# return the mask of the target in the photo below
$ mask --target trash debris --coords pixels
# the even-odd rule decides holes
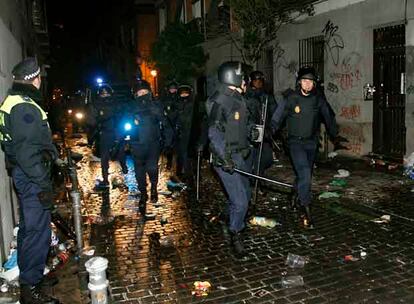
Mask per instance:
[[[333,176],[336,178],[345,178],[350,176],[350,172],[344,169],[340,169],[337,172],[339,173]]]
[[[0,290],[3,294],[4,293],[8,292],[8,288],[9,289],[7,284],[3,284],[0,286]]]
[[[170,191],[159,191],[158,194],[160,195],[167,196],[171,196],[172,194],[172,192]]]
[[[187,189],[187,187],[185,183],[180,182],[176,182],[169,180],[166,185],[167,185],[167,189],[170,191],[183,191]]]
[[[10,282],[16,280],[19,276],[20,272],[18,266],[15,266],[15,267],[11,269],[6,271],[0,272],[0,278],[2,278],[8,282]]]
[[[162,226],[168,223],[168,220],[166,216],[162,216],[160,222]]]
[[[224,286],[217,286],[216,288],[219,290],[228,290],[228,288]]]
[[[82,252],[82,255],[91,256],[93,256],[95,253],[96,248],[93,246],[89,246],[91,247],[85,247]]]
[[[271,293],[269,291],[264,289],[261,289],[259,290],[252,295],[259,298],[261,298]]]
[[[4,267],[7,270],[9,270],[17,266],[17,251],[16,249],[12,249],[11,251],[10,249],[10,253],[8,257],[8,260],[5,262]]]
[[[338,154],[337,152],[329,152],[328,154],[328,158],[332,159],[336,157]]]
[[[366,258],[367,254],[365,251],[361,251],[360,254],[361,258],[364,259]]]
[[[282,277],[281,284],[283,288],[288,288],[299,287],[304,285],[304,281],[302,276],[298,275],[293,275],[295,276],[286,276]]]
[[[116,188],[125,186],[125,182],[124,177],[119,175],[114,175],[116,176],[111,177],[111,182],[113,190],[114,189]]]
[[[390,215],[384,215],[379,218],[373,220],[374,223],[378,223],[379,224],[384,223],[388,223],[392,220],[391,219]]]
[[[340,196],[340,194],[336,192],[323,192],[317,197],[320,199],[339,198]]]
[[[346,262],[353,261],[351,262],[357,261],[360,259],[352,255],[346,255],[345,257],[344,255],[343,261]]]
[[[302,268],[304,267],[307,262],[308,264],[309,258],[307,257],[305,257],[298,255],[290,253],[289,253],[286,260],[285,264],[291,268]]]
[[[269,228],[273,228],[278,225],[277,221],[274,219],[264,217],[256,216],[252,218],[251,218],[249,222],[252,225],[256,225]]]
[[[158,201],[152,204],[152,205],[157,208],[162,206],[163,204],[160,202]]]
[[[167,235],[169,236],[164,236],[160,238],[159,242],[161,247],[165,247],[166,248],[171,247],[175,247],[176,243],[176,236],[174,235]]]
[[[346,187],[347,185],[347,181],[344,179],[333,179],[330,183],[329,185],[334,186],[342,187]]]
[[[211,288],[211,284],[207,281],[195,281],[193,284],[193,288],[192,295],[194,295],[198,297],[204,296],[208,296],[208,294]]]
[[[154,220],[156,216],[154,213],[146,213],[145,215],[145,219],[148,220]]]

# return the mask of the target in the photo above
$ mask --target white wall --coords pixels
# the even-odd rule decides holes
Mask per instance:
[[[3,238],[3,244],[0,244],[4,249],[4,251],[0,250],[0,262],[5,262],[5,257],[1,255],[4,253],[8,255],[9,246],[13,236],[12,231],[15,224],[13,219],[17,217],[16,211],[17,209],[17,201],[15,195],[11,191],[11,179],[9,178],[5,169],[4,154],[0,149],[0,222]],[[14,65],[21,60],[21,56],[22,52],[19,44],[11,33],[0,17],[0,101],[4,99],[12,81],[11,75],[11,71]]]

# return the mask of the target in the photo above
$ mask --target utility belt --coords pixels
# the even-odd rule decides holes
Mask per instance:
[[[231,155],[236,154],[240,154],[245,161],[249,156],[251,152],[251,148],[250,147],[246,147],[248,148],[238,149],[226,150],[226,155],[229,155],[231,158]],[[211,156],[211,163],[215,166],[222,166],[223,163],[223,159],[216,153],[213,152],[215,151],[212,151]]]
[[[318,135],[314,135],[307,137],[300,136],[296,136],[288,135],[288,140],[294,140],[305,141],[316,140],[318,137]]]

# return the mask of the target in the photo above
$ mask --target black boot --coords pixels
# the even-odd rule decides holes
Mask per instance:
[[[56,299],[45,294],[43,292],[40,285],[36,285],[32,286],[31,285],[21,284],[20,289],[20,303],[23,304],[59,304],[60,302]]]
[[[156,203],[158,200],[158,196],[157,187],[155,186],[151,186],[151,202]]]
[[[297,211],[299,205],[299,201],[297,193],[295,192],[291,197],[290,206],[293,211]]]
[[[141,191],[141,194],[139,202],[139,210],[142,215],[145,216],[146,212],[146,203],[148,199],[148,196],[146,192]]]
[[[245,254],[245,250],[242,242],[240,233],[230,232],[231,236],[231,243],[234,250],[237,255],[243,255]]]
[[[304,224],[307,228],[314,228],[314,222],[311,213],[310,207],[309,205],[304,207],[304,211],[305,215]]]

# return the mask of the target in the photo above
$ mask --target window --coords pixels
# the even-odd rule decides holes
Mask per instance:
[[[324,77],[324,35],[319,35],[321,36],[316,36],[305,39],[299,40],[299,67],[310,66],[314,67],[317,73],[320,78],[321,83],[323,83]]]

